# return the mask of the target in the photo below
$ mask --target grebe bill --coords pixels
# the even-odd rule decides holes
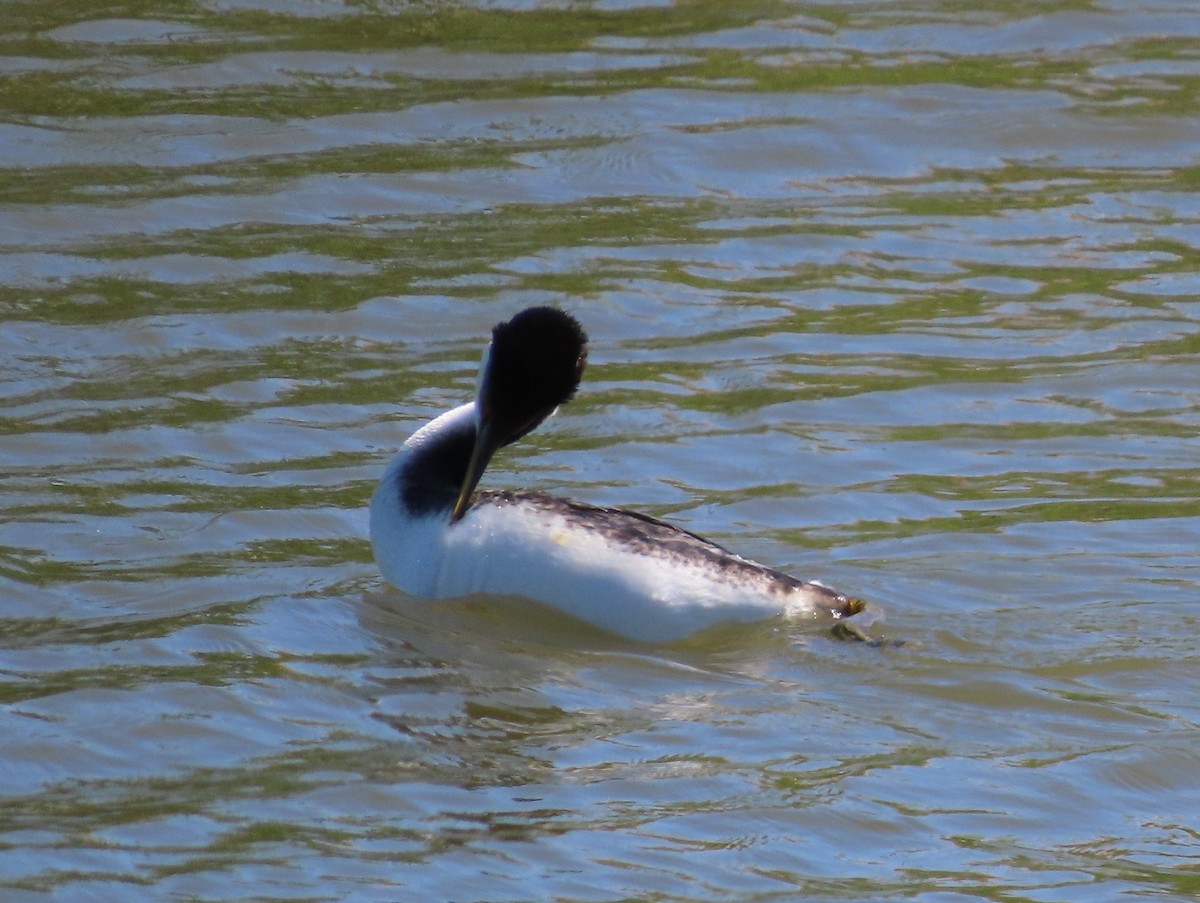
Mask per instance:
[[[635,512],[583,504],[532,492],[474,491],[494,451],[528,433],[576,392],[586,360],[586,337],[574,318],[553,308],[531,308],[498,325],[483,359],[476,399],[441,415],[415,432],[389,465],[371,501],[370,531],[376,561],[385,580],[413,596],[439,600],[479,593],[527,596],[612,632],[643,642],[674,640],[726,621],[746,622],[781,615],[833,626],[865,606],[820,584],[800,580],[741,557],[686,530]]]

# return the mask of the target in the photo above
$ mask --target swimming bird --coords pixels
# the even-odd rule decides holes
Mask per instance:
[[[833,626],[864,609],[864,604],[820,584],[800,580],[740,556],[687,530],[639,513],[566,500],[538,492],[475,490],[494,452],[528,434],[575,394],[587,361],[587,338],[580,324],[566,312],[550,307],[533,307],[496,326],[481,365],[475,399],[441,415],[414,432],[390,463],[370,502],[370,532],[375,558],[386,581],[413,596],[440,600],[482,593],[527,596],[612,632],[639,641],[670,641],[727,621],[747,622],[780,615]]]

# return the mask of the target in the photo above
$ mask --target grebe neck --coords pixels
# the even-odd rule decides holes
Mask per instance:
[[[408,439],[393,464],[396,469],[396,488],[401,508],[414,516],[432,516],[444,513],[447,521],[462,487],[477,435],[476,403],[470,402],[442,414],[421,428]]]

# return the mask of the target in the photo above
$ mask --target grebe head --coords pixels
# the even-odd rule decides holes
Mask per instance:
[[[527,434],[575,394],[585,366],[587,337],[579,323],[565,312],[549,307],[534,307],[523,311],[494,327],[492,341],[483,356],[476,398],[476,437],[463,483],[450,520],[457,521],[466,511],[471,496],[495,451]]]

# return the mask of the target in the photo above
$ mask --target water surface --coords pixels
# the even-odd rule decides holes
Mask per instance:
[[[165,3],[8,2],[0,12],[0,762],[0,886],[5,900],[367,901],[1188,900],[1200,893],[1198,726],[1200,327],[1200,15],[1189,0],[1036,4],[851,3],[441,4],[175,0]],[[421,604],[381,585],[366,540],[366,502],[390,454],[418,424],[470,396],[482,343],[494,323],[535,302],[570,309],[592,334],[591,366],[577,400],[492,467],[489,487],[532,487],[664,516],[757,559],[870,599],[884,616],[873,629],[904,644],[867,647],[771,622],[664,648],[627,643],[512,598]]]

